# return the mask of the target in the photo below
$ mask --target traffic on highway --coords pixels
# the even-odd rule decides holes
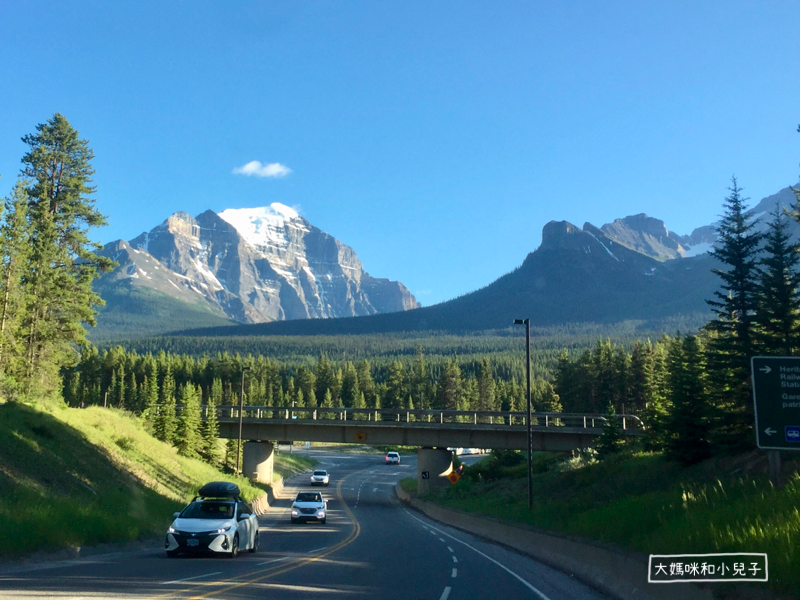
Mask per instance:
[[[385,456],[310,451],[319,462],[318,468],[331,476],[329,488],[313,486],[307,472],[287,480],[282,494],[260,518],[231,492],[228,499],[223,491],[206,490],[177,516],[165,541],[157,540],[144,549],[91,556],[79,559],[18,565],[0,570],[0,598],[82,598],[235,599],[268,598],[278,600],[318,598],[482,600],[529,598],[541,600],[599,600],[605,597],[569,576],[515,552],[439,523],[405,507],[396,497],[395,486],[401,478],[416,476],[416,456],[404,456],[402,464],[386,466]]]

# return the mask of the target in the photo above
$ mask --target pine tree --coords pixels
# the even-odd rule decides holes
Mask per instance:
[[[407,394],[405,382],[405,371],[403,365],[400,361],[394,361],[390,367],[386,384],[386,392],[383,399],[383,407],[395,409],[402,408]]]
[[[613,402],[609,401],[605,414],[606,419],[604,423],[602,432],[598,439],[596,449],[598,453],[598,459],[603,460],[620,451],[624,442],[614,407]]]
[[[709,332],[709,369],[714,376],[712,388],[715,392],[721,417],[718,423],[719,445],[740,448],[751,443],[749,433],[753,424],[749,379],[749,362],[754,353],[754,326],[757,304],[758,264],[757,254],[762,235],[755,230],[756,221],[746,213],[746,200],[741,195],[741,191],[734,176],[729,195],[725,200],[724,211],[717,229],[718,241],[711,254],[722,263],[722,268],[712,270],[721,280],[720,290],[714,293],[715,299],[707,301],[716,317],[706,325]]]
[[[476,409],[482,411],[493,411],[497,410],[495,391],[495,385],[490,364],[489,359],[484,357],[478,365],[477,390],[477,404]]]
[[[432,395],[430,371],[421,344],[416,347],[416,354],[411,377],[411,391],[418,409],[425,409],[430,408]]]
[[[347,362],[343,372],[340,396],[343,407],[356,407],[357,399],[360,395],[360,390],[358,384],[357,372],[352,362]]]
[[[315,394],[316,399],[324,399],[327,391],[331,391],[332,398],[335,386],[334,375],[330,362],[325,354],[320,354],[315,372],[316,381]]]
[[[202,454],[206,462],[214,466],[219,463],[219,442],[218,444],[219,430],[217,408],[213,393],[210,393],[207,401],[206,414],[202,426]],[[221,398],[222,390],[220,381],[219,390],[219,394]],[[215,382],[220,380],[214,379]]]
[[[3,396],[13,399],[18,388],[19,375],[23,372],[24,361],[21,330],[23,315],[23,310],[26,305],[26,291],[23,285],[23,275],[29,259],[30,228],[27,219],[28,197],[23,180],[18,180],[9,197],[5,199],[4,208],[5,217],[0,230],[0,374],[3,378],[2,385]]]
[[[155,426],[158,416],[159,406],[157,374],[153,373],[145,376],[145,380],[142,388],[145,389],[146,401],[145,407],[142,415],[147,426],[151,432],[155,432]]]
[[[105,225],[105,217],[94,208],[91,161],[93,156],[86,140],[79,139],[77,132],[61,114],[55,114],[47,123],[38,125],[35,133],[21,138],[30,148],[23,158],[23,174],[30,183],[27,189],[29,203],[28,214],[31,231],[30,253],[24,281],[26,287],[25,332],[26,387],[29,393],[34,387],[45,392],[55,388],[59,369],[72,361],[71,343],[87,344],[83,323],[95,324],[95,307],[104,303],[91,284],[102,271],[110,270],[116,263],[97,254],[101,245],[89,242],[88,229]]]
[[[188,383],[181,388],[180,398],[182,406],[179,421],[177,445],[180,454],[189,457],[199,457],[198,449],[202,448],[203,441],[201,433],[202,417],[198,390],[192,383]]]
[[[316,386],[317,380],[314,372],[302,365],[296,370],[295,386],[302,390],[305,406],[309,408],[316,408],[318,404],[318,398],[316,391]],[[324,394],[319,398],[324,398]]]
[[[326,389],[322,404],[321,404],[320,408],[333,408],[333,399],[332,394],[330,389]],[[333,418],[333,413],[329,412],[322,413],[322,418],[327,419]]]
[[[117,408],[125,408],[126,389],[125,382],[125,369],[124,364],[120,364],[116,380],[116,386],[114,389],[113,399],[116,404]]]
[[[667,423],[668,438],[667,453],[669,457],[684,465],[690,465],[709,457],[711,453],[711,431],[710,426],[711,408],[706,387],[706,366],[702,348],[696,336],[688,336],[683,339],[679,337],[674,340],[669,350],[670,394],[673,407]]]
[[[380,408],[380,402],[377,396],[376,387],[371,372],[371,367],[369,361],[365,359],[358,364],[357,371],[359,386],[364,395],[365,399],[366,407],[373,408]]]
[[[176,442],[177,426],[175,388],[175,383],[170,362],[166,362],[166,369],[161,388],[161,402],[157,416],[154,425],[154,432],[156,437],[162,441],[172,444]]]
[[[791,356],[796,352],[800,343],[800,298],[797,293],[800,282],[800,273],[797,268],[800,261],[800,249],[797,244],[791,244],[786,221],[777,205],[766,236],[765,255],[761,258],[762,274],[757,290],[758,310],[756,317],[756,337],[760,354],[773,354]]]
[[[440,408],[448,410],[458,410],[463,403],[463,391],[462,374],[460,366],[457,359],[454,357],[448,360],[443,373],[440,379],[439,397],[438,402]]]

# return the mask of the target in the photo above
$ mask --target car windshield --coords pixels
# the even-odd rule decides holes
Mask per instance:
[[[388,455],[388,456],[393,457],[397,457],[399,456],[398,453],[394,452],[390,452]]]
[[[325,471],[315,471],[314,474],[316,476],[323,476],[327,475],[327,472]]]
[[[296,502],[321,502],[321,498],[320,494],[314,493],[299,493],[296,498]]]
[[[234,513],[234,504],[231,502],[211,502],[206,501],[202,502],[194,502],[185,508],[180,515],[180,518],[209,519],[229,519],[233,517]]]

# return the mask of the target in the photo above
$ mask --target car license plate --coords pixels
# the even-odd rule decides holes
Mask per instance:
[[[188,539],[187,542],[187,546],[198,546],[199,544],[199,540],[195,539]]]

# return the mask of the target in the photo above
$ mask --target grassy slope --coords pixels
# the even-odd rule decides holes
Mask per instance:
[[[0,404],[0,512],[0,557],[21,556],[37,550],[81,546],[107,542],[120,542],[162,535],[169,523],[173,511],[181,509],[203,483],[216,480],[236,481],[246,499],[252,500],[263,492],[241,478],[225,475],[201,461],[178,456],[176,449],[154,439],[144,431],[137,419],[121,411],[94,407],[86,409],[57,408],[44,411],[24,405]],[[301,467],[296,456],[293,465],[278,465],[279,470]]]
[[[794,474],[783,488],[775,489],[762,474],[742,474],[759,471],[752,466],[762,458],[755,454],[728,461],[714,460],[683,470],[658,455],[640,454],[618,457],[604,462],[566,471],[553,469],[534,475],[534,510],[527,511],[527,485],[522,464],[521,478],[476,483],[465,478],[433,500],[453,508],[479,512],[500,518],[613,543],[645,553],[666,554],[729,552],[765,552],[769,554],[770,587],[778,591],[796,593],[800,592],[800,571],[796,568],[800,558],[800,476]]]

